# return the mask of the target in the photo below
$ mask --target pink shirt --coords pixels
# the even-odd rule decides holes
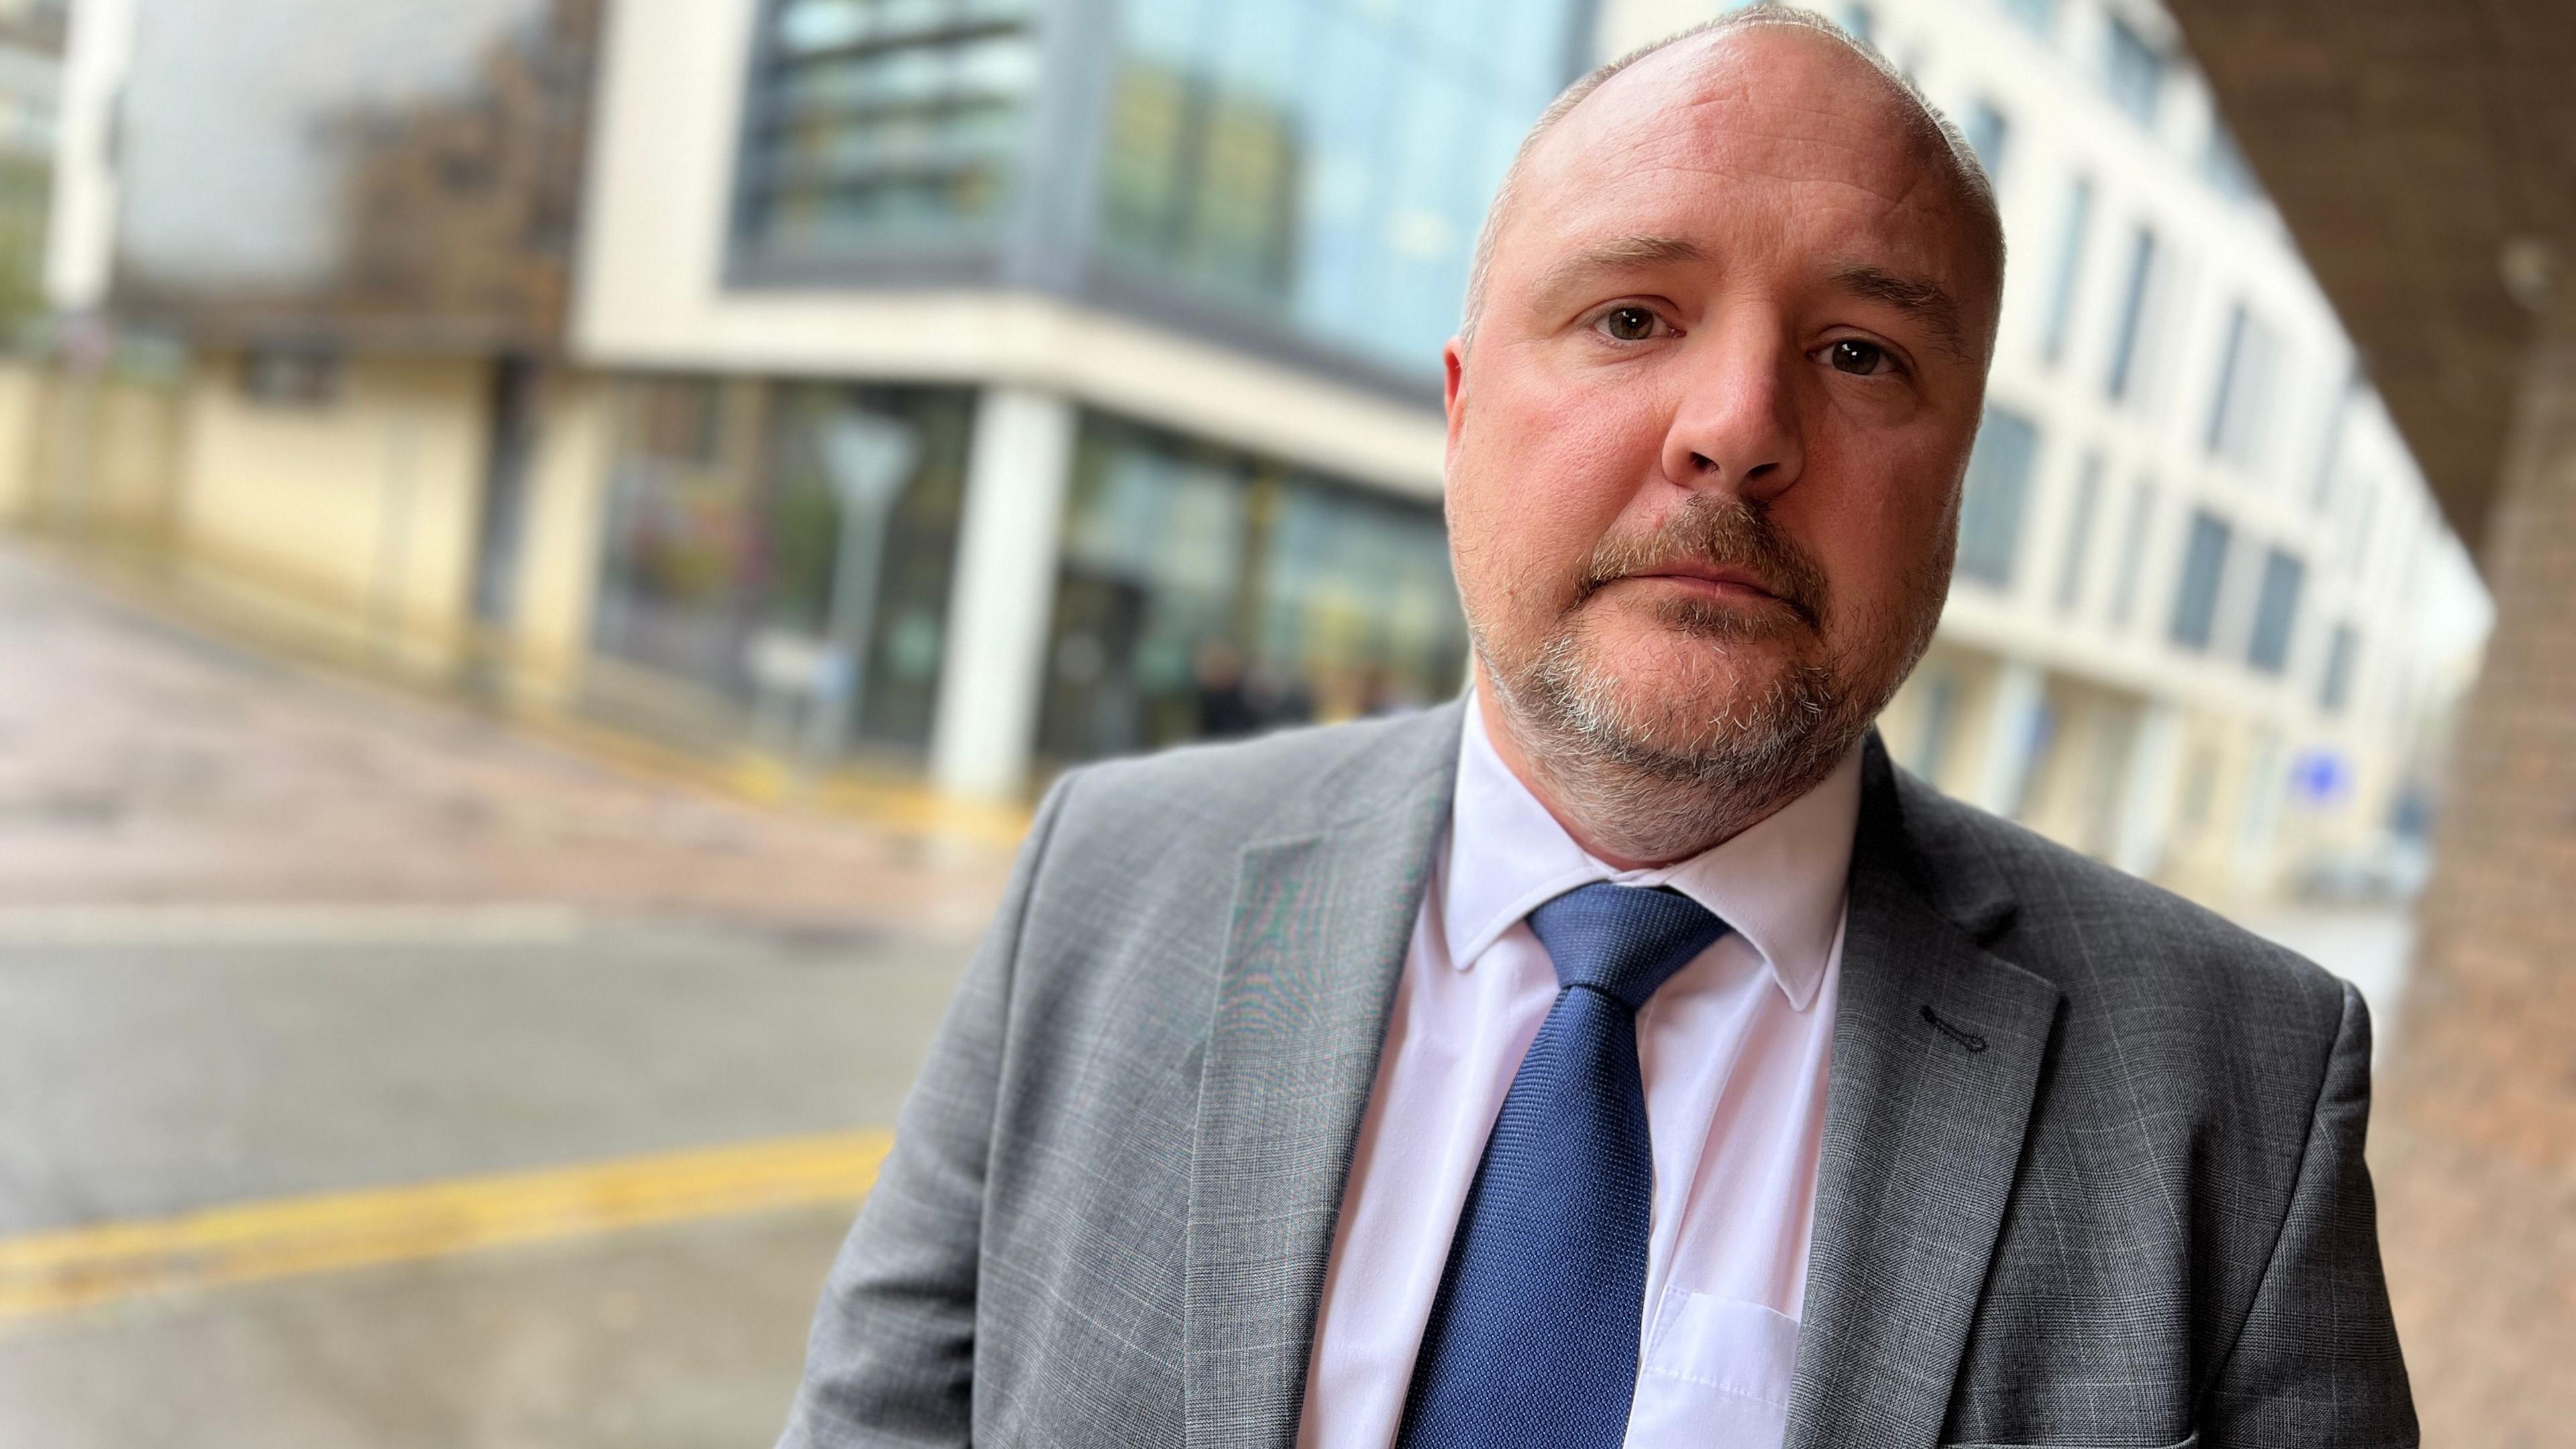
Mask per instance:
[[[1776,1446],[1781,1442],[1807,1264],[1850,858],[1860,795],[1858,746],[1823,783],[1745,832],[1692,859],[1649,871],[1618,871],[1580,848],[1495,753],[1475,700],[1466,711],[1451,828],[1416,923],[1345,1192],[1317,1322],[1299,1442],[1303,1449],[1384,1449],[1393,1442],[1420,1340],[1461,1207],[1507,1087],[1558,990],[1554,970],[1523,916],[1548,898],[1594,880],[1673,886],[1735,927],[1665,983],[1638,1015],[1639,1050],[1653,1144],[1654,1184],[1640,1374],[1626,1442],[1633,1449],[1672,1445]]]

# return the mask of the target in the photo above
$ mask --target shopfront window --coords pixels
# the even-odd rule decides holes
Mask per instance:
[[[1268,319],[1381,364],[1427,374],[1457,323],[1472,245],[1486,204],[1523,132],[1572,75],[1579,19],[1590,9],[1576,0],[1535,0],[1503,7],[1465,0],[1386,5],[1337,0],[1130,0],[1123,6],[1102,167],[1101,245],[1110,263],[1131,276]]]
[[[782,751],[833,756],[854,743],[926,746],[935,702],[962,490],[970,398],[960,391],[679,379],[640,380],[625,387],[595,643],[602,654],[694,694],[728,725]]]
[[[1336,720],[1434,702],[1454,694],[1465,674],[1466,642],[1437,511],[1432,506],[1373,496],[1337,483],[1106,419],[1086,424],[1067,514],[1041,727],[1042,752],[1066,762],[1297,723]]]

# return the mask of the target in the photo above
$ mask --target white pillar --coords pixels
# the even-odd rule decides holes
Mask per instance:
[[[58,91],[44,283],[48,303],[60,312],[83,313],[106,304],[114,261],[119,180],[114,152],[115,113],[133,49],[134,0],[84,0],[70,10]]]
[[[2167,829],[2178,782],[2177,763],[2182,733],[2180,712],[2173,703],[2159,700],[2147,705],[2132,744],[2122,786],[2112,863],[2121,869],[2143,877],[2152,877],[2161,866]]]
[[[1078,413],[1069,398],[1017,385],[995,384],[980,396],[969,452],[931,756],[932,782],[945,793],[991,799],[1012,798],[1024,787],[1037,727],[1056,580],[1061,516],[1073,458]]]
[[[2033,756],[2040,713],[2045,705],[2045,674],[2039,667],[2024,661],[2006,658],[1997,670],[1972,803],[1995,814],[2009,814],[2022,792],[2023,783],[2035,763]]]

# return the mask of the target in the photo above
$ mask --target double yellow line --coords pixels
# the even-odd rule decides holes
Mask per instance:
[[[865,1197],[892,1142],[890,1133],[871,1130],[625,1159],[572,1167],[224,1206],[161,1219],[111,1223],[0,1239],[0,1321],[31,1318],[121,1300],[723,1216],[856,1201]]]

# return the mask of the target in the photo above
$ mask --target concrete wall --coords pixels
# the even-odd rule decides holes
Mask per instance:
[[[14,359],[0,358],[0,526],[25,523],[35,506],[37,449],[36,432],[48,389],[45,375],[32,365]]]
[[[608,497],[613,418],[611,383],[595,374],[564,372],[550,375],[542,385],[536,455],[531,465],[510,644],[515,684],[533,702],[558,706],[568,703],[578,690],[591,634]]]
[[[190,374],[174,543],[190,576],[323,634],[336,644],[359,647],[410,668],[441,669],[452,663],[465,642],[485,449],[489,365],[477,359],[348,358],[334,396],[313,404],[258,401],[242,389],[238,357],[216,353],[200,359]]]

